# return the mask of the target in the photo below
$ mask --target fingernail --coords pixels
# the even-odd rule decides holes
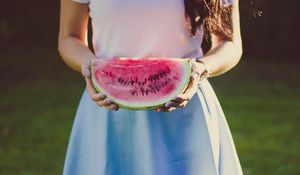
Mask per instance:
[[[114,102],[111,100],[107,100],[108,105],[109,104],[112,104]]]
[[[171,102],[167,102],[169,103],[166,103],[165,107],[169,108],[173,106],[173,103]]]
[[[98,96],[103,99],[104,98],[106,98],[106,95],[105,94],[102,94]]]
[[[85,71],[85,77],[90,77],[90,72],[89,71]]]
[[[173,100],[177,101],[181,101],[183,99],[181,97],[177,97]]]

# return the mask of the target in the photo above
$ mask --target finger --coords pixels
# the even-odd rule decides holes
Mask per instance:
[[[196,80],[200,79],[200,73],[198,72],[193,72],[191,77],[194,81],[198,81]]]
[[[88,64],[84,64],[81,68],[81,72],[84,77],[89,78],[90,78],[91,74],[90,69],[90,65]]]
[[[106,95],[102,93],[96,93],[92,95],[91,98],[95,101],[100,101],[105,99],[106,97]]]
[[[188,103],[188,101],[187,101],[180,103],[178,107],[182,108],[186,107],[186,106]]]
[[[169,109],[174,107],[168,107],[162,106],[159,110],[163,112],[168,112]]]
[[[182,98],[183,97],[177,96],[176,98],[171,101],[173,101],[179,103],[183,102],[184,101],[186,100]]]
[[[165,108],[169,108],[174,106],[175,104],[175,102],[169,101],[171,102],[167,102],[164,106]]]
[[[196,61],[195,60],[191,61],[193,62],[192,67],[192,72],[195,72],[197,69],[196,65],[198,65]]]
[[[160,112],[161,111],[163,106],[159,106],[161,107],[158,107],[154,109],[156,113],[157,112]]]
[[[93,84],[91,79],[89,78],[85,78],[86,83],[86,87],[91,97],[95,95],[93,94],[98,94],[98,93]]]
[[[193,95],[194,95],[197,90],[197,83],[194,82],[196,82],[191,76],[191,84],[190,82],[189,86],[184,93],[178,95],[177,98],[180,98],[184,100],[182,101],[189,101]]]
[[[178,104],[182,104],[180,103],[190,100],[189,96],[188,96],[184,93],[180,94],[176,97],[176,98],[171,101],[171,102],[175,103],[174,106],[176,107],[180,105]]]
[[[187,91],[186,93],[178,95],[179,96],[177,97],[182,99],[183,100],[178,102],[189,101],[190,100],[190,96],[189,98],[188,93]]]
[[[162,111],[165,112],[170,112],[175,110],[177,108],[174,107],[170,107],[172,108],[162,108]]]
[[[192,63],[192,73],[193,71],[191,78],[190,76],[190,81],[187,87],[184,92],[177,96],[173,101],[176,102],[180,102],[180,103],[184,101],[189,101],[191,97],[195,92],[195,90],[197,87],[197,79],[199,75],[199,73],[194,72],[197,70],[194,63],[193,65]]]
[[[160,108],[157,108],[153,110],[156,112],[160,112]]]
[[[103,106],[104,107],[109,106],[115,103],[111,100],[106,98],[107,99],[103,100],[97,101],[97,103],[99,106]]]
[[[106,109],[111,110],[117,110],[115,111],[119,110],[119,109],[118,105],[114,104],[107,106],[105,106]]]
[[[166,108],[177,107],[184,101],[177,102],[179,101],[171,101],[165,104],[165,106]]]
[[[183,93],[177,96],[179,98],[183,99],[184,100],[188,100],[189,96],[188,95],[192,89],[194,86],[195,88],[195,82],[193,76],[192,78],[191,76],[190,81],[187,87]]]
[[[165,111],[169,108],[162,107],[158,109],[158,112],[167,112]]]
[[[166,109],[165,104],[164,104],[160,106],[159,106],[153,110],[157,111],[155,112],[161,112],[165,107]]]
[[[171,112],[175,110],[176,108],[177,107],[172,107],[170,108],[169,108],[167,112]]]

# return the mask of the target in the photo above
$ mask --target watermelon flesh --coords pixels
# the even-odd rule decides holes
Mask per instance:
[[[119,58],[96,59],[91,62],[92,81],[97,91],[103,93],[121,107],[134,110],[155,108],[162,105],[175,98],[179,94],[183,92],[189,83],[191,74],[191,66],[190,59],[176,58],[133,58],[117,57]]]

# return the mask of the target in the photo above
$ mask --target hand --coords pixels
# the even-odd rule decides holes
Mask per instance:
[[[96,102],[98,106],[101,106],[107,109],[112,110],[116,110],[116,112],[119,108],[120,107],[116,104],[110,99],[106,97],[106,95],[102,93],[98,93],[94,87],[91,79],[90,64],[91,63],[84,63],[81,67],[81,72],[82,74],[85,78],[86,83],[86,87],[88,91],[91,98]]]
[[[177,107],[184,108],[197,91],[198,86],[200,77],[200,75],[202,75],[205,70],[205,66],[203,64],[195,62],[196,61],[192,60],[192,76],[190,77],[190,81],[185,91],[181,94],[180,94],[174,99],[169,102],[168,102],[163,106],[159,107],[155,109],[153,109],[157,112],[163,111],[164,112],[170,112],[176,109]]]

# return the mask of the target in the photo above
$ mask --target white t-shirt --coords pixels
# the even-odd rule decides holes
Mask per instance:
[[[90,11],[90,16],[92,20],[93,32],[93,43],[96,56],[105,58],[114,57],[176,57],[180,58],[191,57],[200,57],[203,55],[201,47],[203,32],[202,28],[199,29],[200,36],[196,37],[191,37],[190,30],[187,25],[185,15],[184,0],[72,0],[81,3],[89,3]],[[231,3],[232,0],[223,0],[224,3]]]

